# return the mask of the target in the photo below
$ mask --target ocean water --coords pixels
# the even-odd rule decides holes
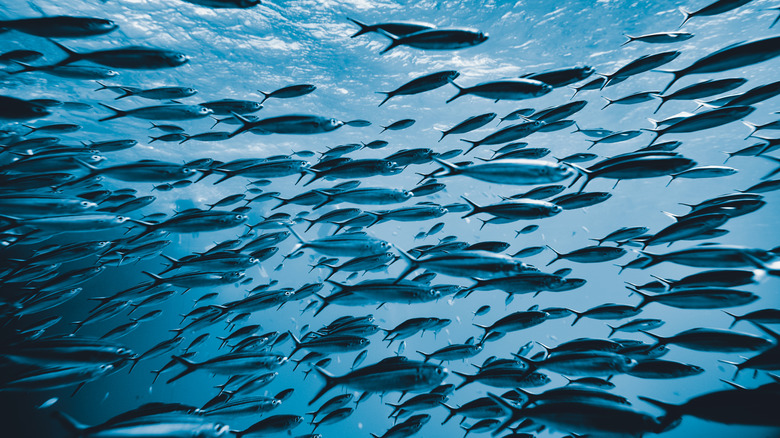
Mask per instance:
[[[162,135],[147,121],[128,117],[98,122],[109,114],[99,103],[129,109],[158,103],[136,97],[113,100],[118,95],[89,80],[66,79],[40,73],[0,74],[1,94],[26,99],[43,98],[90,104],[90,110],[54,108],[51,116],[27,124],[77,123],[80,131],[60,135],[64,144],[124,138],[139,141],[133,148],[106,154],[105,166],[146,159],[184,163],[205,157],[225,161],[327,149],[342,144],[386,140],[387,147],[350,153],[351,158],[382,158],[404,149],[424,147],[440,152],[469,147],[459,139],[478,140],[496,130],[498,118],[477,131],[440,139],[440,132],[471,116],[494,111],[501,117],[519,108],[542,109],[568,102],[575,91],[564,86],[536,99],[498,101],[469,95],[445,104],[458,90],[450,84],[418,95],[394,97],[379,108],[383,94],[419,76],[442,70],[458,70],[457,85],[464,86],[572,66],[592,66],[597,73],[609,74],[640,56],[678,49],[679,57],[661,68],[677,70],[718,49],[737,43],[777,35],[775,2],[757,0],[721,15],[692,17],[681,30],[695,34],[690,40],[670,44],[624,43],[625,36],[677,30],[683,18],[678,8],[699,9],[707,2],[636,1],[484,2],[304,1],[265,2],[250,9],[211,9],[176,0],[41,1],[18,2],[0,1],[0,13],[7,19],[53,15],[93,16],[113,20],[120,28],[104,36],[56,40],[77,52],[141,45],[180,51],[191,59],[183,66],[158,70],[116,69],[120,74],[101,83],[134,87],[188,86],[199,92],[180,101],[191,104],[228,98],[261,101],[262,93],[295,84],[316,84],[314,93],[291,99],[268,99],[256,115],[262,118],[293,114],[313,114],[345,121],[363,119],[373,123],[367,127],[347,126],[319,135],[243,134],[220,142],[149,142],[149,135]],[[629,253],[615,261],[585,264],[560,260],[545,268],[555,255],[550,249],[522,260],[548,273],[569,266],[572,277],[588,280],[586,286],[562,293],[518,294],[508,301],[504,292],[480,290],[465,298],[444,297],[431,303],[352,307],[332,305],[314,317],[307,299],[253,314],[241,324],[261,324],[260,332],[316,330],[342,316],[374,315],[375,323],[386,330],[411,317],[450,318],[452,323],[436,334],[424,332],[388,347],[381,333],[371,335],[365,365],[398,354],[421,361],[418,351],[427,352],[483,334],[473,323],[490,324],[509,313],[532,307],[566,307],[580,312],[603,303],[639,304],[639,297],[625,288],[625,283],[644,284],[658,277],[677,279],[706,269],[663,263],[644,270],[618,268],[637,257],[639,248],[627,247]],[[778,165],[761,157],[734,157],[725,164],[739,171],[727,177],[668,181],[669,177],[615,181],[596,178],[586,190],[609,192],[611,197],[603,203],[538,220],[481,226],[486,213],[467,218],[453,211],[440,218],[411,222],[386,222],[367,228],[368,233],[405,250],[450,235],[467,242],[502,241],[511,244],[506,255],[527,247],[548,245],[560,252],[574,251],[621,227],[645,226],[655,233],[674,222],[664,213],[685,214],[691,204],[753,186]],[[57,409],[90,426],[148,402],[178,402],[202,407],[228,378],[197,371],[171,384],[164,383],[178,371],[166,371],[154,384],[152,372],[170,361],[168,353],[92,381],[72,395],[74,387],[40,391],[0,391],[1,417],[13,436],[69,436],[50,413]],[[276,279],[278,288],[321,282],[328,270],[308,268],[321,257],[309,248],[302,257],[285,259],[297,245],[293,237],[279,244],[279,253],[246,271],[247,284],[195,288],[135,313],[159,309],[163,314],[116,341],[139,353],[170,337],[200,295],[217,292],[213,305],[240,299],[252,288]],[[729,388],[724,379],[752,389],[772,381],[766,371],[744,370],[734,379],[734,367],[718,360],[741,362],[742,353],[703,353],[672,346],[664,359],[701,366],[705,373],[680,379],[652,380],[616,374],[614,393],[627,397],[635,409],[659,417],[663,412],[637,398],[643,396],[679,404],[695,396]],[[577,93],[588,105],[572,117],[582,129],[630,130],[653,127],[648,118],[663,119],[698,107],[693,101],[669,101],[654,115],[658,101],[601,108],[606,101],[638,92],[663,90],[672,75],[650,70],[609,88]],[[573,328],[569,317],[549,321],[485,344],[483,351],[471,360],[448,362],[445,383],[461,384],[462,379],[451,372],[473,373],[489,355],[507,359],[529,340],[551,346],[582,337],[605,339],[613,322],[583,318]],[[347,17],[366,23],[417,21],[443,28],[472,28],[490,36],[476,47],[439,51],[400,47],[379,55],[389,40],[376,32],[350,38],[358,29]],[[58,315],[63,317],[45,335],[67,335],[93,306],[89,298],[108,296],[148,280],[142,271],[161,272],[165,265],[161,256],[138,262],[108,266],[71,302],[31,317],[30,321]],[[214,176],[172,191],[152,190],[156,183],[129,183],[106,178],[100,183],[109,190],[134,188],[137,196],[155,195],[154,203],[126,215],[133,218],[204,207],[232,194],[246,193],[250,179],[238,176],[216,185]],[[727,154],[757,143],[747,127],[737,122],[699,132],[663,135],[662,139],[683,141],[677,151],[701,165],[723,165]],[[777,246],[778,192],[767,192],[763,209],[727,221],[728,234],[706,241],[768,250]],[[323,385],[323,379],[287,361],[271,383],[255,394],[272,396],[291,387],[294,395],[270,414],[304,414],[345,389],[337,386],[312,407],[307,404]],[[387,403],[397,403],[399,392],[370,396],[344,421],[317,427],[322,436],[380,436],[394,424]],[[446,190],[387,208],[429,201],[444,205],[462,202],[461,195],[483,206],[534,187],[491,183],[460,176],[439,177]],[[638,317],[662,319],[666,324],[651,332],[667,337],[692,327],[728,328],[733,319],[718,309],[678,309],[651,302]],[[727,425],[687,416],[663,437],[779,437],[777,429],[757,426]],[[731,94],[776,81],[779,60],[775,59],[729,71],[686,76],[669,91],[706,79],[745,78],[747,82]],[[169,235],[164,254],[180,258],[242,235],[246,226],[221,231]],[[589,137],[570,129],[535,133],[522,141],[552,150],[546,161],[587,150]],[[0,52],[27,48],[45,54],[35,65],[53,64],[64,57],[61,50],[43,38],[12,31],[0,35]],[[757,309],[778,308],[778,279],[760,271],[758,283],[737,288],[761,296],[755,303],[725,310],[741,315]],[[435,171],[436,163],[410,165],[397,175],[362,178],[360,187],[415,188],[422,174]],[[40,245],[123,237],[124,230],[91,234],[67,233],[35,245],[9,245],[0,258],[25,258]],[[229,334],[221,321],[198,331],[186,331],[178,353],[202,332],[211,334],[193,359],[199,362],[226,352],[216,337]],[[276,178],[261,190],[290,198],[310,188],[329,188],[344,180],[319,180],[304,189],[295,176]],[[426,411],[432,417],[417,436],[443,437],[464,433],[455,419],[441,425],[448,412],[441,407]],[[590,151],[604,158],[648,146],[653,136],[647,131],[630,141],[595,145]],[[499,394],[509,389],[474,383],[455,391],[446,403],[457,407],[490,392]],[[97,337],[130,320],[126,311],[107,320],[83,327],[77,336]],[[777,97],[761,102],[745,120],[760,125],[777,119]],[[349,285],[365,279],[396,278],[405,267],[401,259],[384,272],[372,272],[348,281],[344,272],[332,279]],[[338,207],[359,207],[368,212],[386,207],[342,203],[311,212],[308,206],[289,205],[272,212],[320,214]],[[327,370],[336,375],[346,374],[358,352],[334,354]],[[250,202],[249,225],[271,214],[277,201]],[[193,135],[211,130],[213,119],[173,122]],[[293,226],[309,240],[333,233],[333,225]],[[648,249],[656,254],[692,247],[701,242],[683,241]],[[258,415],[223,420],[238,431],[262,419]],[[452,162],[489,157],[494,146],[481,146]],[[381,127],[405,118],[417,121],[406,130],[381,132]],[[470,279],[437,275],[432,284],[472,285]],[[735,330],[768,337],[749,322],[738,322]],[[550,371],[551,384],[533,391],[563,386],[567,379]],[[443,221],[443,231],[420,240],[414,237]],[[95,264],[92,258],[62,266],[62,272]],[[294,348],[289,340],[276,346],[273,351],[286,355]],[[312,431],[308,421],[292,430],[292,437]],[[640,333],[623,333],[616,337],[652,342]],[[18,122],[6,121],[3,129],[26,133]],[[544,431],[538,437],[562,437],[568,430]],[[516,231],[534,223],[539,229],[516,236]],[[54,396],[59,400],[52,407],[36,409]],[[473,315],[484,304],[492,309],[485,315]],[[319,155],[301,158],[313,164]],[[771,130],[757,134],[775,138]],[[214,130],[237,128],[220,124]],[[573,194],[582,182],[564,192]]]

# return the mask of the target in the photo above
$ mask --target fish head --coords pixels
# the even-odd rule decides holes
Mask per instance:
[[[89,210],[97,208],[97,204],[93,202],[87,201],[81,201],[79,204],[80,208],[84,210]]]
[[[331,118],[330,119],[326,119],[324,120],[322,128],[326,131],[332,131],[341,127],[345,125],[345,122],[335,119]]]
[[[488,34],[487,34],[483,32],[477,32],[474,36],[472,41],[476,46],[476,44],[480,44],[484,42],[489,38]]]
[[[554,87],[548,84],[544,83],[543,84],[543,85],[536,94],[536,96],[541,96],[550,93],[553,89]]]
[[[229,426],[221,423],[214,423],[212,424],[208,424],[203,432],[203,437],[218,437],[227,435],[232,433]]]
[[[457,71],[446,71],[444,72],[443,73],[443,79],[448,80],[446,81],[451,81],[459,77],[460,73]]]
[[[181,53],[172,52],[165,55],[165,60],[168,65],[172,67],[179,66],[188,62],[190,58],[186,55]]]
[[[204,117],[209,115],[213,113],[213,110],[203,106],[197,105],[193,108],[192,112],[197,116],[201,116]]]
[[[554,291],[559,292],[567,291],[579,288],[583,286],[587,283],[587,280],[578,278],[570,278],[564,279],[559,284],[554,287]]]
[[[260,0],[235,0],[235,5],[240,8],[248,8],[256,6],[256,5],[260,4]]]
[[[222,278],[226,280],[229,280],[236,281],[240,279],[245,276],[245,272],[243,271],[234,271],[223,274]]]
[[[617,364],[617,369],[624,372],[632,369],[638,364],[637,360],[630,357],[625,356],[621,356],[618,360]]]
[[[85,24],[85,28],[92,33],[98,34],[102,34],[109,33],[115,30],[119,27],[117,24],[110,20],[100,19],[94,19]]]
[[[580,68],[578,78],[579,76],[580,80],[587,78],[595,72],[595,69],[591,66],[584,66]]]

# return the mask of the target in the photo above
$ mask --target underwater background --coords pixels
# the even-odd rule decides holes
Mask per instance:
[[[158,104],[135,96],[116,101],[117,94],[89,80],[68,79],[36,72],[0,75],[1,94],[24,99],[52,99],[90,105],[53,107],[51,116],[23,124],[76,123],[81,130],[57,135],[67,144],[134,138],[139,144],[107,155],[103,167],[147,158],[183,164],[203,157],[224,161],[325,150],[339,145],[383,140],[389,143],[381,149],[362,149],[349,155],[353,158],[382,158],[407,148],[429,148],[440,153],[470,146],[459,139],[477,140],[495,131],[499,118],[473,132],[441,138],[441,132],[474,115],[495,112],[501,117],[519,108],[541,109],[569,102],[575,90],[562,86],[543,96],[519,101],[464,96],[445,104],[458,90],[449,84],[425,93],[393,97],[381,106],[382,94],[422,75],[449,69],[460,73],[454,82],[463,86],[574,66],[592,66],[597,73],[608,74],[640,56],[672,50],[682,53],[663,69],[679,69],[716,50],[740,42],[773,36],[777,2],[756,0],[720,15],[694,17],[681,28],[694,37],[670,44],[625,43],[626,36],[676,31],[683,18],[678,8],[700,9],[705,2],[641,1],[269,1],[248,9],[215,9],[175,0],[27,1],[0,1],[2,19],[60,15],[103,17],[117,23],[119,29],[106,35],[56,41],[77,52],[139,45],[175,50],[189,56],[187,64],[163,70],[125,70],[101,83],[142,88],[181,86],[196,88],[197,94],[180,100],[189,104],[226,99],[263,100],[263,94],[293,84],[316,84],[315,92],[291,99],[267,99],[257,117],[310,113],[343,121],[368,120],[371,126],[346,126],[319,135],[244,134],[220,141],[150,142],[150,136],[163,135],[147,121],[128,117],[98,122],[111,114],[100,103],[123,109]],[[615,261],[588,264],[559,260],[545,268],[556,255],[549,249],[521,260],[546,272],[572,267],[570,276],[587,280],[583,287],[559,293],[517,294],[510,300],[499,290],[479,290],[466,297],[445,296],[427,303],[350,306],[330,305],[315,316],[309,305],[315,296],[253,313],[236,327],[259,323],[259,332],[291,332],[299,337],[342,316],[373,315],[375,324],[387,330],[412,317],[449,318],[452,322],[437,333],[425,332],[388,345],[381,332],[371,335],[364,366],[397,354],[422,361],[417,351],[428,352],[484,334],[473,323],[488,325],[507,314],[531,308],[565,307],[580,312],[605,303],[639,305],[640,297],[624,287],[626,282],[641,285],[658,277],[678,279],[703,270],[664,262],[643,270],[618,268],[637,257],[639,248],[626,245],[628,253]],[[438,218],[408,222],[387,221],[366,228],[368,233],[406,250],[451,235],[465,242],[500,241],[510,244],[505,255],[545,244],[561,253],[584,247],[622,227],[643,226],[655,232],[674,222],[663,211],[684,215],[690,204],[751,187],[778,164],[756,156],[734,156],[725,164],[739,171],[723,178],[675,179],[664,177],[620,181],[596,178],[587,189],[612,194],[605,202],[542,219],[493,225],[453,211]],[[227,378],[198,371],[166,385],[178,370],[164,372],[153,384],[153,374],[200,334],[210,334],[192,360],[201,361],[227,352],[216,337],[229,335],[224,319],[195,331],[185,331],[179,348],[89,382],[72,396],[74,387],[36,391],[0,391],[0,417],[8,436],[69,436],[50,413],[57,409],[89,426],[148,402],[175,402],[201,406],[215,396]],[[134,312],[163,311],[117,341],[140,354],[170,336],[204,293],[218,292],[211,305],[242,299],[250,289],[276,280],[276,289],[322,282],[329,270],[311,268],[322,256],[308,248],[302,257],[285,258],[297,248],[293,236],[278,244],[278,252],[247,270],[242,283],[177,291],[169,300]],[[765,371],[744,370],[734,379],[734,367],[718,360],[741,362],[744,353],[708,353],[671,346],[664,359],[703,367],[704,373],[679,379],[642,379],[623,374],[612,377],[613,392],[629,399],[635,409],[658,416],[663,412],[637,396],[679,404],[699,394],[729,388],[724,379],[752,389],[772,381]],[[659,100],[601,108],[609,99],[665,88],[671,75],[649,70],[610,87],[576,93],[588,106],[571,117],[581,129],[631,130],[654,127],[648,118],[661,119],[698,108],[691,100],[670,100],[654,115]],[[506,359],[531,340],[551,347],[581,337],[606,339],[615,320],[557,318],[486,343],[474,358],[448,362],[445,383],[462,383],[452,371],[471,374],[491,355]],[[159,273],[167,266],[160,256],[139,261],[106,264],[104,272],[84,283],[80,295],[56,308],[21,318],[23,322],[62,316],[44,335],[68,335],[95,305],[88,298],[108,296],[150,280],[142,271]],[[443,205],[463,202],[462,196],[484,206],[534,187],[492,183],[455,175],[438,178],[445,190],[392,206],[330,204],[313,212],[310,206],[290,204],[272,211],[277,199],[249,202],[248,225],[277,212],[314,217],[342,205],[372,211],[430,201]],[[254,197],[250,180],[239,175],[217,185],[215,175],[170,191],[153,190],[157,183],[132,183],[104,178],[99,184],[110,190],[134,188],[137,196],[155,195],[154,203],[124,215],[142,221],[145,215],[203,208],[235,193]],[[472,28],[490,36],[484,43],[463,49],[438,51],[399,47],[380,55],[390,40],[377,32],[350,38],[358,29],[347,17],[366,23],[416,21],[442,28]],[[723,165],[728,154],[760,142],[738,122],[697,132],[665,135],[662,139],[683,141],[678,151],[701,165]],[[254,394],[271,396],[291,387],[294,394],[268,415],[309,413],[330,397],[348,390],[339,385],[313,406],[307,404],[325,383],[306,363],[295,369],[289,359],[271,382]],[[732,219],[723,227],[730,232],[709,241],[767,250],[777,247],[778,192],[766,192],[762,209]],[[397,403],[398,391],[366,398],[345,420],[316,428],[324,436],[380,436],[394,424],[387,403]],[[651,302],[640,315],[666,322],[650,332],[666,337],[694,327],[728,328],[734,319],[718,309],[679,309]],[[780,437],[776,428],[719,424],[688,416],[663,437]],[[242,235],[246,226],[211,232],[169,234],[164,254],[178,259]],[[548,161],[586,151],[591,142],[574,128],[530,134],[526,148],[549,148]],[[738,92],[777,80],[778,59],[754,65],[682,78],[671,90],[706,79],[746,78]],[[95,233],[63,233],[36,245],[7,244],[0,259],[26,259],[35,246],[125,238],[123,229]],[[63,51],[43,38],[11,30],[0,35],[0,52],[23,49],[40,51],[48,65],[65,57]],[[437,170],[437,163],[409,164],[401,174],[361,178],[361,187],[416,188],[422,175]],[[756,302],[727,310],[736,314],[777,307],[779,279],[759,270],[759,282],[738,288],[761,296]],[[275,178],[261,189],[288,199],[310,188],[329,188],[342,181],[321,179],[304,188],[297,175]],[[418,436],[450,436],[462,433],[459,415],[442,426],[447,410],[437,406]],[[590,151],[604,158],[648,146],[653,136],[646,132],[628,141],[596,144]],[[454,391],[446,403],[455,407],[487,394],[507,391],[476,382]],[[370,272],[350,280],[342,271],[331,279],[349,285],[368,279],[395,279],[407,265],[400,259],[384,271]],[[109,319],[82,327],[77,335],[97,338],[130,320],[127,310]],[[190,134],[237,129],[205,118],[173,122]],[[777,120],[777,97],[759,103],[745,120],[759,125]],[[335,376],[348,373],[358,351],[335,354],[326,369]],[[334,225],[292,226],[309,241],[332,234]],[[500,145],[480,146],[466,156],[450,158],[450,162],[488,158]],[[682,241],[647,249],[655,254],[692,247],[700,241]],[[241,430],[261,419],[260,415],[225,419],[232,429]],[[471,279],[438,275],[432,283],[471,286]],[[381,127],[402,119],[416,120],[408,129],[381,132]],[[767,337],[765,333],[746,321],[737,323],[735,330]],[[65,265],[63,271],[84,268],[98,263],[92,257]],[[552,383],[533,392],[565,385],[565,377],[548,371]],[[20,122],[5,121],[3,130],[26,133]],[[286,356],[294,346],[289,339],[272,348]],[[643,333],[619,333],[619,338],[653,341]],[[293,437],[312,431],[307,421],[292,430]],[[438,233],[415,239],[440,221],[445,225]],[[537,432],[538,437],[564,436],[567,430]],[[515,233],[530,224],[539,228],[527,233]],[[475,316],[477,308],[491,306],[487,314]],[[300,158],[315,164],[320,154]],[[56,396],[54,406],[37,408]],[[327,295],[332,286],[326,284],[319,294]],[[535,344],[529,357],[543,348]],[[577,192],[578,182],[565,193]],[[290,358],[301,359],[306,349]]]

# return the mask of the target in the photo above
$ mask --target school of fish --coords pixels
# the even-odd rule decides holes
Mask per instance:
[[[498,75],[475,80],[443,62],[371,96],[394,120],[367,113],[343,117],[313,114],[307,99],[323,91],[314,71],[310,81],[260,91],[257,78],[232,77],[223,95],[201,97],[196,77],[183,84],[165,75],[197,60],[197,53],[182,53],[173,40],[167,47],[110,44],[121,29],[110,16],[45,15],[0,19],[2,38],[38,41],[40,46],[0,53],[4,88],[0,93],[0,276],[3,293],[0,299],[0,398],[17,403],[57,436],[151,438],[369,435],[384,438],[451,435],[454,416],[464,436],[539,437],[549,436],[634,437],[674,434],[692,421],[743,427],[768,435],[780,433],[780,302],[776,294],[780,246],[772,228],[759,247],[727,240],[746,214],[776,224],[780,139],[770,134],[780,129],[776,106],[780,83],[749,80],[750,68],[779,68],[780,37],[772,34],[776,22],[754,21],[753,38],[707,48],[698,59],[685,58],[685,43],[708,39],[706,25],[694,34],[685,28],[727,14],[758,13],[751,0],[721,0],[684,8],[681,27],[631,36],[617,48],[642,46],[644,55],[602,68],[588,65],[588,54],[576,53],[580,60],[509,78]],[[360,56],[377,56],[378,63],[403,51],[467,57],[472,50],[498,50],[487,31],[463,26],[439,26],[414,20],[370,20],[358,10],[343,19]],[[427,111],[442,113],[435,135],[406,133],[421,126],[401,103],[412,96],[448,89],[448,99],[426,101]],[[39,80],[80,83],[97,104],[27,96],[24,89]],[[584,124],[581,117],[642,107],[640,119],[674,108],[686,110],[649,124],[631,117],[618,131]],[[180,0],[177,7],[215,14],[253,14],[266,4],[252,0]],[[266,153],[260,148],[202,157],[198,144],[213,148],[247,138],[284,138],[290,154]],[[685,141],[718,129],[721,151],[748,140],[752,145],[728,151],[728,162],[704,161]],[[60,407],[77,398],[114,415],[88,419]],[[755,163],[769,171],[749,175],[750,185],[736,188],[723,181]],[[704,178],[723,193],[705,198],[679,188]],[[666,191],[667,204],[640,205],[647,186]],[[568,131],[573,153],[538,137]],[[668,76],[665,87],[647,91],[640,82],[649,75]],[[445,119],[446,107],[470,107],[467,119]],[[503,115],[495,108],[499,101],[522,101],[521,108]],[[685,384],[717,369],[726,373],[701,386]],[[136,403],[129,408],[112,407],[115,391]],[[647,223],[626,222],[631,209],[644,209]],[[618,98],[610,87],[634,82],[633,92]],[[336,130],[356,140],[336,146],[328,138]],[[636,193],[626,195],[622,180],[643,180]],[[558,232],[557,217],[571,217],[568,234]],[[597,211],[611,212],[607,225],[590,221]],[[536,108],[534,99],[555,97],[556,105]],[[153,134],[139,138],[135,122],[142,123]],[[133,387],[112,383],[129,372]],[[73,123],[69,113],[89,118],[90,125]],[[84,41],[102,42],[101,49],[81,49]],[[158,79],[139,86],[148,72]]]

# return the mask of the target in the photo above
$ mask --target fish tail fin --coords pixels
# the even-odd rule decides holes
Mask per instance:
[[[323,387],[314,397],[307,405],[311,405],[324,395],[328,391],[337,385],[338,381],[336,377],[318,366],[314,366],[313,369],[325,380],[325,384]]]
[[[755,321],[751,321],[753,324],[761,330],[769,335],[774,339],[776,343],[780,343],[780,333],[774,331],[770,329],[764,325],[756,322]]]
[[[441,130],[440,131],[442,135],[438,141],[439,142],[440,142],[448,135],[447,131]]]
[[[429,359],[430,361],[431,355],[418,350],[415,351],[420,354],[424,357],[424,361],[422,362],[428,362]]]
[[[297,233],[289,224],[287,225],[286,225],[289,230],[293,235],[299,242],[299,244],[295,246],[291,252],[291,254],[295,252],[302,247],[307,243],[299,233]]]
[[[99,85],[100,85],[100,87],[92,91],[100,91],[106,89],[110,88],[109,87],[101,82],[96,80],[95,82]],[[154,123],[153,124],[154,126]]]
[[[736,367],[736,369],[735,373],[733,377],[734,381],[737,378],[739,373],[742,369],[741,364],[736,362],[720,359],[717,361],[728,365],[732,365]]]
[[[659,432],[663,430],[680,418],[681,414],[679,405],[675,405],[659,401],[648,397],[642,396],[638,396],[639,399],[655,406],[665,411],[666,414],[661,420],[660,428]]]
[[[463,373],[456,371],[452,372],[465,380],[455,388],[456,390],[461,388],[473,382],[473,376]]]
[[[608,324],[607,325],[610,329],[610,333],[608,334],[608,338],[613,336],[618,330],[618,328]]]
[[[626,34],[623,35],[628,39],[623,43],[622,43],[620,47],[624,46],[634,41],[636,38]]]
[[[446,173],[440,176],[455,175],[461,173],[462,169],[456,165],[448,162],[437,157],[433,157],[433,160],[442,166],[443,166]]]
[[[471,145],[469,148],[464,154],[465,155],[469,153],[474,149],[480,145],[480,142],[478,141],[474,141],[463,139],[459,139],[462,141],[468,143],[472,144]]]
[[[735,318],[734,319],[731,324],[730,323],[729,329],[733,328],[733,327],[741,318],[738,316],[729,312],[722,310],[725,313],[733,318]]]
[[[288,330],[287,332],[290,337],[293,341],[294,345],[294,349],[292,351],[288,356],[288,358],[293,356],[294,353],[298,351],[301,347],[301,342],[292,332]]]
[[[409,265],[393,283],[397,283],[403,279],[419,267],[419,260],[415,258],[405,251],[397,247],[396,249],[402,257]]]
[[[654,339],[658,345],[665,345],[666,343],[666,339],[662,337],[641,329],[638,331],[647,335]]]
[[[385,94],[386,96],[378,106],[380,107],[390,99],[394,95],[390,92],[374,92],[377,94]]]
[[[562,254],[558,252],[554,249],[548,245],[545,245],[545,246],[556,254],[556,257],[547,264],[546,266],[548,266],[561,258]]]
[[[40,68],[35,67],[25,63],[15,60],[10,60],[14,63],[24,68],[20,69],[22,70],[12,71],[7,73],[11,75],[27,72],[39,70]]]
[[[683,21],[678,27],[678,29],[682,28],[693,15],[693,13],[692,13],[681,7],[680,6],[679,11],[684,15],[684,19]]]
[[[250,120],[238,113],[231,111],[231,114],[238,120],[242,123],[242,126],[237,129],[233,132],[228,135],[228,138],[232,138],[237,135],[241,133],[245,132],[253,128],[253,124]]]
[[[656,135],[655,136],[651,141],[648,146],[650,146],[654,144],[661,135],[662,135],[663,131],[655,128],[654,129],[646,128],[640,128],[640,130],[647,131],[652,133]]]
[[[122,117],[127,116],[127,112],[110,106],[102,103],[98,103],[102,106],[114,112],[114,114],[110,116],[103,118],[99,119],[100,122],[109,120]]]
[[[457,414],[457,409],[450,406],[443,402],[439,403],[448,410],[448,414],[447,416],[441,424],[443,425],[446,423],[453,417]]]
[[[602,96],[602,100],[603,99],[607,101],[607,104],[602,107],[601,110],[605,109],[606,108],[614,103],[614,100],[610,99],[606,97]]]
[[[604,82],[599,89],[602,90],[607,86],[613,77],[614,76],[610,75],[602,74],[597,72],[593,74],[595,74],[604,78],[605,80]]]
[[[64,52],[67,54],[67,58],[55,64],[57,66],[69,64],[78,60],[83,59],[81,55],[59,43],[51,39],[48,39],[51,43],[55,45]]]
[[[264,96],[262,100],[258,103],[261,105],[270,97],[272,93],[267,93],[260,90],[255,90]]]
[[[197,364],[194,362],[181,356],[175,355],[171,355],[172,359],[185,366],[187,368],[177,375],[168,380],[166,383],[171,383],[193,372],[197,369]]]
[[[663,285],[670,286],[672,283],[673,282],[669,280],[652,274],[650,274],[650,276],[663,283],[665,284]],[[630,283],[627,283],[637,288],[637,289],[639,288]]]
[[[666,92],[674,83],[684,76],[685,72],[681,70],[676,70],[655,69],[652,71],[657,72],[668,73],[673,75],[672,79],[667,85],[660,93],[662,94]]]
[[[458,85],[451,79],[447,80],[454,86],[458,89],[458,92],[452,97],[445,102],[445,103],[449,103],[454,100],[466,94],[467,94],[466,89]]]
[[[356,33],[351,36],[351,38],[355,38],[356,37],[372,31],[374,30],[370,26],[356,20],[349,17],[347,17],[347,21],[348,20],[355,24],[359,26],[360,28]]]
[[[511,424],[519,419],[517,414],[521,411],[519,409],[513,406],[503,398],[491,392],[488,392],[487,395],[498,405],[505,411],[510,414],[508,418],[499,425],[492,433],[496,435],[505,429],[509,428]]]
[[[662,211],[663,214],[671,218],[679,221],[679,218],[683,216],[676,215],[670,212],[664,211]]]
[[[380,28],[376,28],[376,32],[389,38],[391,42],[388,46],[379,53],[381,55],[391,50],[400,45],[400,39],[386,31]]]
[[[465,200],[469,205],[471,207],[471,211],[462,217],[462,218],[466,218],[472,216],[481,212],[482,211],[482,207],[473,202],[464,196],[460,197]]]
[[[758,130],[758,126],[757,125],[750,122],[744,121],[741,122],[750,129],[750,131],[749,135],[744,138],[747,139],[751,137],[752,137],[754,133]]]
[[[636,306],[637,310],[642,308],[648,304],[653,301],[653,296],[651,296],[632,286],[626,286],[628,289],[640,295],[642,299],[642,300],[639,305]]]
[[[582,177],[586,178],[583,184],[577,193],[581,193],[593,177],[591,171],[583,167],[573,163],[565,162],[561,163],[570,167],[576,171],[577,175],[569,185],[568,187],[571,187]]]
[[[659,96],[659,97],[661,100],[660,104],[658,106],[653,113],[654,114],[656,114],[665,103],[668,99],[667,98],[663,96]]]
[[[51,413],[55,419],[59,421],[62,426],[74,437],[80,437],[84,436],[86,428],[88,430],[88,426],[79,422],[65,413],[59,411],[55,411]]]
[[[121,95],[115,98],[114,100],[118,100],[121,99],[134,95],[135,93],[131,88],[123,87],[121,87],[121,88],[124,93]]]
[[[575,318],[571,324],[571,326],[574,326],[584,315],[584,313],[578,312],[572,310],[572,314],[573,313],[576,315]]]

